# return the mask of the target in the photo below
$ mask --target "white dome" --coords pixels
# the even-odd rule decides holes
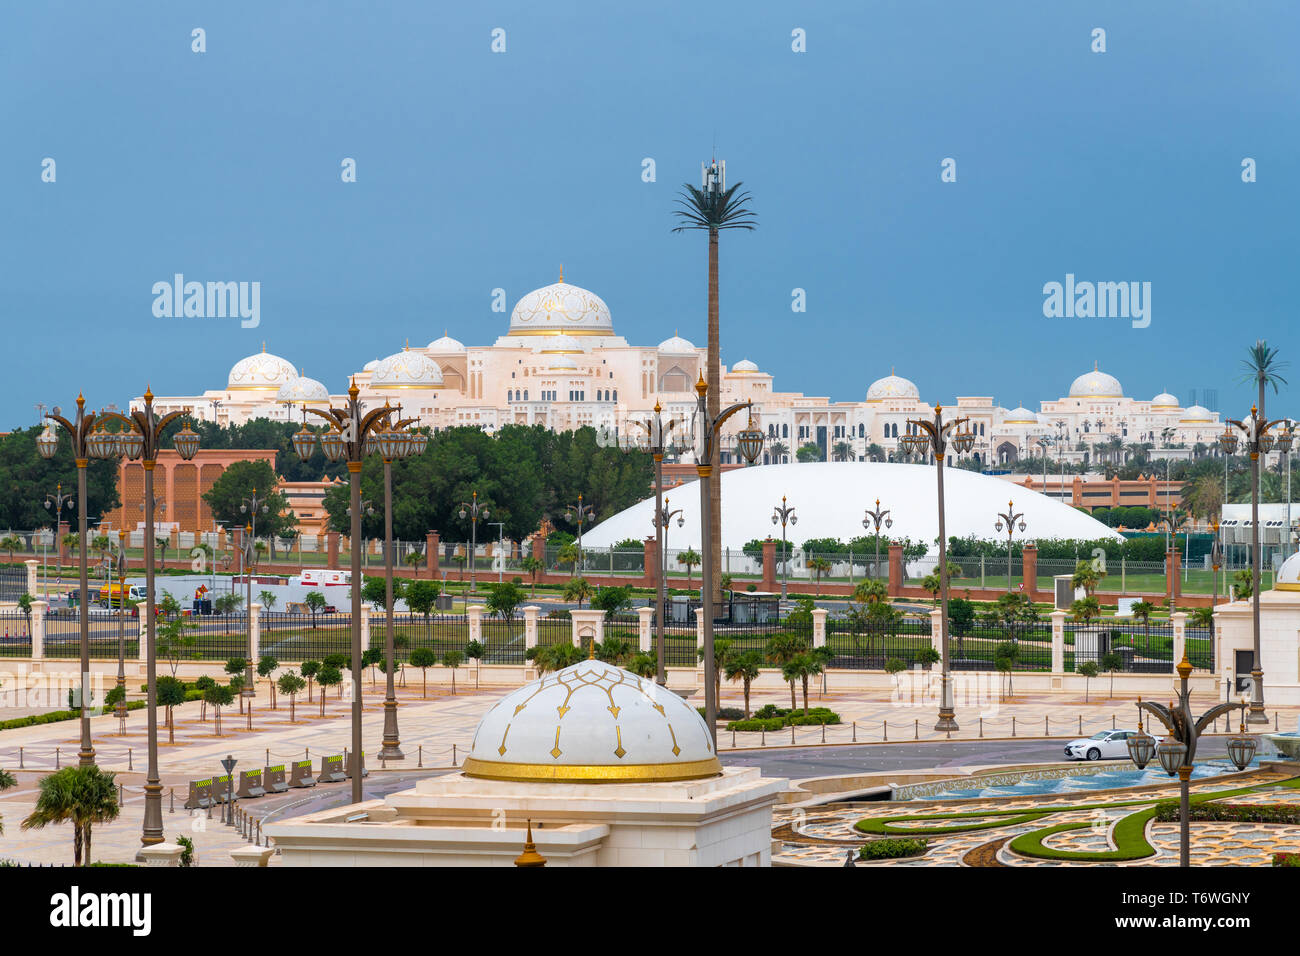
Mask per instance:
[[[760,371],[757,364],[747,359],[743,359],[730,368],[732,373],[743,374],[755,374]]]
[[[1020,406],[1010,411],[1003,420],[1002,424],[1007,425],[1036,425],[1039,423],[1037,414],[1028,409],[1023,406]]]
[[[426,348],[426,351],[439,354],[455,354],[464,353],[466,350],[465,346],[459,341],[451,337],[444,332],[444,336],[430,342]]]
[[[558,354],[547,355],[547,369],[558,371],[576,371],[577,367],[575,362],[569,355],[556,353]]]
[[[750,467],[728,471],[722,475],[722,546],[738,550],[751,540],[765,538],[773,534],[772,508],[785,495],[797,510],[796,543],[821,536],[847,541],[861,534],[862,511],[878,497],[893,519],[892,536],[927,543],[930,558],[937,552],[933,543],[938,532],[935,467],[926,465],[866,462],[818,462]],[[1029,538],[1121,539],[1120,535],[1092,517],[1061,502],[996,477],[949,467],[944,474],[948,535],[1005,542],[994,529],[994,516],[1005,509],[1008,498],[1025,514]],[[613,516],[584,533],[584,545],[604,548],[624,539],[643,537],[652,526],[653,496]],[[670,540],[671,548],[700,547],[699,490],[695,482],[671,491],[671,507],[683,509],[684,527],[672,526]]]
[[[1174,395],[1166,392],[1162,392],[1154,397],[1151,401],[1151,406],[1152,410],[1175,410],[1180,407],[1178,400]]]
[[[443,383],[442,374],[438,364],[421,352],[405,349],[380,361],[373,371],[370,385],[375,388],[434,388],[441,387]]]
[[[324,384],[316,380],[304,376],[300,376],[281,386],[276,395],[276,402],[312,403],[317,402],[329,402],[329,393]]]
[[[286,360],[276,355],[265,352],[265,345],[262,352],[246,357],[235,364],[229,373],[227,385],[227,389],[256,389],[277,390],[283,385],[298,377],[297,369]]]
[[[891,374],[872,383],[866,394],[866,402],[878,402],[893,398],[907,398],[920,400],[918,387],[911,381],[896,375],[891,372]]]
[[[1186,409],[1180,420],[1180,424],[1185,423],[1201,424],[1206,423],[1210,423],[1214,421],[1214,413],[1202,406],[1198,405],[1193,405]]]
[[[1092,398],[1114,398],[1123,397],[1122,388],[1118,380],[1114,376],[1100,372],[1095,364],[1094,371],[1078,376],[1071,385],[1067,397]]]
[[[696,346],[688,340],[682,337],[675,332],[674,336],[661,342],[658,347],[658,353],[673,355],[694,355],[697,351]]]
[[[372,371],[379,365],[379,359],[375,358],[365,363],[363,367],[363,371]]]
[[[695,709],[674,692],[600,660],[586,660],[531,682],[505,696],[486,713],[478,724],[463,770],[468,777],[531,781],[580,782],[658,782],[716,776],[723,768],[713,752],[707,727]]]
[[[1274,588],[1278,590],[1300,591],[1300,551],[1286,559],[1277,571]]]
[[[556,334],[539,337],[534,351],[544,354],[580,354],[584,352],[583,344],[576,338],[567,334]]]
[[[590,291],[564,283],[562,274],[559,282],[530,292],[521,298],[512,310],[509,335],[542,335],[562,332],[572,335],[601,335],[608,336],[613,334],[612,319],[608,308],[601,298]]]

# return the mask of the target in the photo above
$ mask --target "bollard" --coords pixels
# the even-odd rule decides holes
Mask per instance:
[[[118,788],[118,807],[121,808],[124,803],[123,785],[119,783]]]
[[[856,721],[852,721],[852,742],[856,743]]]
[[[733,727],[732,734],[732,742],[731,740],[732,749],[735,749],[736,744],[735,737],[735,731]]]
[[[765,725],[760,727],[761,733],[761,740],[760,745],[765,748]]]
[[[174,812],[174,786],[169,789],[169,814]]]
[[[209,821],[212,817],[212,803],[210,800],[206,809],[207,811],[206,816]]]
[[[60,769],[60,748],[56,746],[56,770]]]
[[[268,765],[270,764],[270,757],[269,748],[265,748],[265,764]]]
[[[128,772],[133,772],[133,748],[128,746]]]
[[[457,744],[453,743],[452,750],[452,766],[455,767],[457,766]]]
[[[418,760],[417,767],[422,769],[422,745],[419,745],[418,750]]]
[[[882,741],[888,741],[887,732],[887,720],[882,720]]]
[[[1275,709],[1275,724],[1274,729],[1276,733],[1279,729],[1278,718],[1278,713]]]
[[[1012,734],[1011,732],[1012,737],[1016,737],[1016,719],[1014,715],[1012,718]]]
[[[919,719],[914,719],[914,739],[919,740]]]
[[[310,760],[310,754],[309,747],[305,747],[305,755],[304,759]]]
[[[979,718],[979,737],[983,739],[983,718],[981,715]]]
[[[790,726],[791,732],[791,744],[794,745],[796,744],[795,733],[795,726],[793,721]]]
[[[821,742],[824,743],[826,742],[825,727],[825,722],[823,719],[821,727]]]
[[[1079,715],[1078,720],[1078,736],[1082,737],[1082,717],[1083,716]]]
[[[1116,718],[1114,714],[1112,716],[1112,730],[1116,729]]]
[[[20,746],[19,749],[19,768],[20,770],[24,769],[23,759],[24,753],[24,748]]]
[[[1045,736],[1050,736],[1049,725],[1049,720],[1050,720],[1049,716],[1045,715]]]

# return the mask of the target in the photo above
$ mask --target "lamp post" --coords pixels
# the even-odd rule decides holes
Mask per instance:
[[[469,593],[474,593],[476,586],[476,568],[475,564],[477,523],[480,517],[486,519],[490,514],[490,510],[478,503],[477,491],[473,491],[470,503],[462,502],[458,516],[463,520],[468,516],[471,522],[471,545],[467,563],[470,567],[470,586]]]
[[[668,567],[667,552],[668,532],[672,519],[676,516],[679,529],[684,525],[683,509],[671,509],[669,499],[663,498],[662,505],[657,504],[652,523],[656,529],[659,542],[659,568],[657,594],[658,605],[656,611],[656,682],[662,686],[666,685],[665,634],[666,601],[665,584]]]
[[[1219,519],[1213,519],[1210,524],[1213,537],[1210,552],[1212,571],[1214,580],[1213,591],[1212,608],[1217,607],[1219,572],[1223,562],[1223,550],[1220,538],[1220,523]]]
[[[654,461],[655,511],[652,521],[656,530],[659,568],[656,585],[656,639],[657,651],[656,680],[661,686],[666,684],[666,677],[664,645],[664,618],[666,614],[667,532],[673,513],[667,511],[667,501],[663,497],[663,482],[662,465],[664,456],[673,448],[672,432],[680,427],[682,421],[675,419],[663,422],[661,405],[656,401],[653,418],[644,421],[632,419],[631,423],[645,430],[645,440],[636,444],[650,452]],[[630,429],[624,432],[631,443]],[[684,522],[679,517],[679,526]],[[680,508],[675,514],[680,515]]]
[[[578,531],[577,536],[577,563],[576,568],[579,573],[583,567],[583,556],[582,537],[584,521],[594,520],[594,506],[584,505],[583,500],[583,495],[579,493],[577,504],[566,506],[565,520],[571,523],[576,522]]]
[[[47,510],[52,508],[54,520],[53,531],[54,544],[56,548],[60,547],[59,543],[58,530],[61,520],[62,509],[66,506],[70,508],[74,503],[74,497],[70,495],[63,495],[60,482],[56,486],[56,493],[47,493],[44,505]],[[43,552],[42,575],[45,599],[48,603],[48,587],[47,572]],[[49,457],[42,451],[43,457]],[[60,554],[61,550],[55,553]]]
[[[882,510],[880,506],[880,499],[876,498],[875,503],[876,507],[874,511],[867,508],[862,524],[865,530],[874,530],[875,538],[875,561],[873,567],[873,576],[879,579],[880,533],[882,525],[887,529],[892,527],[893,523],[889,508]]]
[[[342,407],[321,409],[304,406],[304,410],[328,421],[333,428],[319,437],[321,449],[330,462],[345,460],[348,468],[350,489],[351,669],[353,680],[351,743],[356,768],[352,776],[351,798],[353,803],[360,803],[363,795],[361,765],[363,751],[361,735],[362,701],[362,656],[360,623],[362,594],[361,537],[362,506],[360,480],[364,457],[374,449],[371,439],[384,429],[393,409],[389,404],[364,413],[358,399],[359,389],[353,380],[348,391],[348,401]],[[305,427],[293,437],[294,449],[303,461],[311,457],[317,436]]]
[[[1023,533],[1026,529],[1026,523],[1024,519],[1024,513],[1015,513],[1013,502],[1009,500],[1007,513],[998,513],[995,525],[995,530],[1001,533],[1005,522],[1008,539],[1008,550],[1007,565],[1008,577],[1007,588],[1009,594],[1012,590],[1012,538],[1018,522],[1018,529]]]
[[[250,516],[250,522],[245,526],[244,543],[241,556],[242,568],[246,581],[246,597],[245,606],[248,656],[243,689],[240,696],[251,699],[255,695],[254,686],[253,640],[251,622],[251,604],[252,568],[255,557],[256,521],[259,513],[264,515],[269,512],[265,496],[259,497],[254,486],[251,497],[241,500],[240,512]]]
[[[164,842],[161,802],[162,788],[159,775],[156,676],[156,629],[154,587],[155,572],[153,543],[155,528],[154,471],[164,432],[169,425],[188,413],[178,411],[155,417],[152,389],[146,388],[143,408],[132,411],[126,416],[108,412],[103,418],[119,422],[125,429],[115,433],[104,432],[105,440],[114,443],[114,450],[132,460],[141,459],[144,473],[144,549],[146,584],[146,644],[147,702],[147,766],[141,844],[145,847]],[[183,460],[192,460],[199,447],[200,439],[187,422],[173,438],[173,446]]]
[[[1270,429],[1281,422],[1268,420],[1260,415],[1257,407],[1253,406],[1250,415],[1245,421],[1228,419],[1228,428],[1219,438],[1221,447],[1228,455],[1235,451],[1238,441],[1238,433],[1245,436],[1245,444],[1251,460],[1252,550],[1252,616],[1254,661],[1252,671],[1253,693],[1247,723],[1268,723],[1264,708],[1264,695],[1261,647],[1260,605],[1259,600],[1261,565],[1259,533],[1259,457],[1262,452],[1266,456],[1276,443],[1280,449],[1289,452],[1294,438],[1293,432],[1288,429],[1279,438],[1270,433]]]
[[[121,528],[118,532],[118,544],[116,566],[119,588],[118,618],[119,622],[118,635],[118,667],[116,685],[119,689],[119,699],[116,710],[122,732],[126,715],[124,658],[125,648],[126,585],[127,559],[126,547],[127,531]]]
[[[916,419],[906,420],[916,429],[901,440],[905,448],[917,454],[933,453],[936,463],[939,541],[939,565],[942,612],[940,620],[941,634],[941,694],[939,714],[935,729],[939,731],[957,730],[951,685],[948,616],[949,589],[946,556],[946,540],[943,468],[949,439],[958,453],[968,451],[974,444],[974,434],[971,430],[955,431],[970,420],[964,417],[947,422],[943,421],[942,406],[936,406],[932,420]]]
[[[771,519],[773,524],[780,523],[782,535],[782,569],[781,598],[783,602],[787,599],[787,590],[789,563],[787,540],[787,525],[792,526],[797,524],[797,517],[794,506],[787,506],[787,498],[783,495],[781,505],[775,506]]]
[[[1052,440],[1050,436],[1044,435],[1038,438],[1035,443],[1039,448],[1041,453],[1043,464],[1043,494],[1047,495],[1047,472],[1049,460],[1047,449],[1052,444]]]
[[[76,501],[78,509],[79,613],[80,640],[80,746],[78,756],[79,766],[93,766],[96,760],[90,732],[88,679],[89,675],[89,619],[87,545],[87,473],[89,458],[110,458],[116,450],[115,438],[101,427],[94,429],[98,416],[93,412],[86,413],[84,396],[78,394],[76,417],[72,422],[61,416],[57,407],[44,416],[49,422],[56,423],[66,432],[70,440],[77,470],[78,486]],[[36,440],[38,451],[46,459],[52,459],[57,452],[58,438],[48,423],[46,429]]]
[[[1245,701],[1217,704],[1197,719],[1193,717],[1190,706],[1191,693],[1188,682],[1193,668],[1185,654],[1176,669],[1180,679],[1177,708],[1171,703],[1168,707],[1139,700],[1139,730],[1127,740],[1130,757],[1139,769],[1144,769],[1154,754],[1167,774],[1178,776],[1180,781],[1180,867],[1189,867],[1189,783],[1200,733],[1220,716],[1238,708],[1246,711]],[[1229,738],[1227,744],[1229,758],[1239,770],[1244,770],[1253,758],[1258,746],[1256,739],[1246,734],[1244,718],[1239,733]],[[1141,718],[1142,710],[1146,710],[1165,725],[1170,733],[1158,745],[1142,728]]]
[[[708,385],[701,374],[696,384],[697,406],[695,418],[695,456],[701,498],[702,588],[705,610],[702,616],[705,689],[705,720],[709,731],[712,751],[717,752],[716,738],[717,704],[715,683],[716,665],[714,649],[713,626],[716,609],[713,602],[713,581],[714,571],[712,558],[710,477],[712,476],[722,425],[734,414],[743,408],[752,410],[752,402],[736,403],[724,409],[715,417],[710,416],[708,405]],[[751,416],[747,427],[738,434],[738,451],[747,462],[752,463],[761,455],[764,438],[762,431],[756,428]]]

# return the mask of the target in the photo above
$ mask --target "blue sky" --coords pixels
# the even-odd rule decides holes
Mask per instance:
[[[1300,380],[1293,281],[1300,192],[1300,66],[1293,49],[1300,14],[1293,3],[1122,2],[579,3],[176,2],[6,4],[0,15],[0,181],[2,310],[10,353],[0,428],[33,422],[35,401],[70,406],[79,388],[94,407],[142,393],[188,393],[222,385],[230,365],[263,343],[336,391],[363,362],[443,333],[480,345],[504,332],[508,316],[491,311],[491,290],[504,287],[509,303],[558,276],[598,292],[612,308],[616,330],[638,345],[680,334],[705,339],[705,237],[671,234],[673,196],[716,145],[730,176],[752,189],[760,230],[725,235],[721,254],[723,361],[748,357],[777,376],[777,387],[852,401],[893,365],[931,401],[990,394],[1007,407],[1057,397],[1096,359],[1136,397],[1217,387],[1223,411],[1245,412],[1252,393],[1237,383],[1239,355],[1259,336],[1280,347]],[[242,330],[237,320],[155,318],[151,286],[180,272],[195,280],[261,282],[261,327]],[[1140,330],[1124,319],[1045,319],[1042,286],[1070,273],[1080,280],[1151,282],[1152,324]],[[357,183],[340,182],[343,158],[357,160]],[[1256,160],[1258,182],[1241,182],[1242,158]],[[940,162],[956,159],[957,182],[940,182]],[[207,53],[191,52],[193,28],[206,30]],[[792,289],[806,290],[807,312],[791,312]],[[1106,53],[1090,52],[1095,27],[1106,29]],[[491,52],[492,29],[506,30],[506,53]],[[793,29],[806,30],[807,53],[791,51]],[[657,182],[642,182],[643,158],[655,159]],[[45,157],[56,160],[56,182],[40,181]],[[1270,411],[1300,412],[1287,393]]]

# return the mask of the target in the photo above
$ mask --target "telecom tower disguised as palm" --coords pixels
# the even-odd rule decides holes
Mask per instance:
[[[720,231],[730,229],[754,230],[757,224],[756,214],[746,206],[751,198],[749,192],[737,192],[744,183],[738,182],[729,189],[725,183],[725,162],[714,161],[702,165],[702,189],[685,184],[676,203],[681,207],[673,212],[682,220],[673,233],[689,230],[707,230],[709,235],[708,252],[708,278],[707,411],[712,420],[720,413],[720,365],[718,256]],[[721,568],[721,514],[720,471],[715,468],[709,476],[711,507],[709,534],[713,568]],[[721,600],[720,575],[715,573],[712,600],[715,607]]]

